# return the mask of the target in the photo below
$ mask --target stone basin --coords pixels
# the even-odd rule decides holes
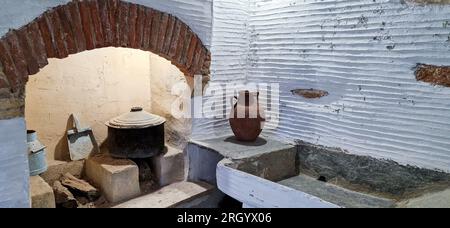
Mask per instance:
[[[442,172],[401,165],[391,161],[378,160],[373,158],[354,155],[336,149],[328,148],[301,143],[294,144],[283,141],[272,136],[263,135],[256,143],[242,143],[237,141],[231,136],[191,142],[188,147],[189,167],[189,178],[198,181],[206,181],[212,184],[216,184],[221,191],[243,203],[244,207],[251,208],[382,208],[405,207],[429,207],[450,208],[450,175]]]

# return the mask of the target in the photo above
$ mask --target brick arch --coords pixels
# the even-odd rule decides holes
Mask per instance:
[[[12,93],[22,90],[28,80],[28,76],[37,73],[48,64],[47,58],[65,58],[69,55],[104,47],[120,47],[138,49],[154,53],[169,60],[176,66],[188,77],[195,75],[209,75],[210,61],[210,53],[199,38],[188,26],[175,16],[148,7],[119,0],[73,0],[73,2],[50,9],[30,23],[17,30],[12,30],[0,39],[0,89],[10,88]],[[2,67],[4,76],[2,77]]]

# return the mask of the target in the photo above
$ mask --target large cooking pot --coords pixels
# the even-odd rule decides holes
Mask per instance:
[[[137,107],[131,110],[131,112],[122,115],[113,119],[106,123],[108,127],[108,140],[107,138],[109,152],[112,157],[121,158],[148,158],[157,156],[164,153],[165,145],[165,137],[164,124],[167,120],[162,117],[144,111],[143,108]]]

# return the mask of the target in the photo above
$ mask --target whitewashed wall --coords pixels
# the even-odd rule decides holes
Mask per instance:
[[[0,120],[0,207],[25,207],[29,206],[28,188],[28,174],[26,150],[26,145],[25,122],[23,118],[11,120]],[[212,0],[131,0],[128,2],[138,3],[144,5],[166,12],[168,12],[181,19],[197,33],[207,47],[211,46],[212,16]],[[17,29],[30,22],[48,9],[68,2],[71,0],[1,0],[0,5],[0,37],[11,29]]]
[[[213,0],[213,33],[211,50],[212,54],[211,77],[210,86],[225,86],[225,84],[233,84],[240,85],[245,83],[247,78],[247,71],[248,63],[247,59],[249,51],[249,34],[247,21],[248,19],[248,8],[249,2],[240,0]],[[206,117],[217,116],[213,109],[204,111],[205,118],[194,118],[193,138],[197,139],[212,138],[232,134],[228,121],[224,118],[208,118]],[[221,108],[226,104],[230,102],[229,100],[224,100],[222,94],[210,94],[211,88],[206,90],[203,103],[205,108],[211,106]],[[199,107],[197,100],[193,102],[193,106]],[[234,85],[229,88],[234,88]]]
[[[27,157],[28,157],[26,145],[26,131],[25,120],[21,118],[10,120],[0,120],[0,208],[18,207],[25,208],[30,206],[28,189],[29,177],[28,179],[29,173],[28,162]]]
[[[425,167],[450,171],[450,88],[435,86],[416,81],[413,70],[417,63],[441,65],[450,65],[450,5],[418,6],[402,0],[251,0],[249,26],[252,30],[251,51],[249,55],[249,81],[260,81],[279,82],[281,86],[281,124],[275,133],[286,138],[303,140],[313,143],[345,149],[353,153],[389,159],[404,163]],[[291,94],[290,90],[299,88],[313,88],[326,90],[331,94],[327,97],[319,100],[307,100]]]

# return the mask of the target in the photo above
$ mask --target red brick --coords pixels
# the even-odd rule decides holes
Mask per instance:
[[[187,31],[188,29],[186,25],[184,24],[182,24],[179,35],[178,36],[178,42],[176,50],[176,53],[174,57],[173,55],[173,60],[177,62],[177,63],[181,63],[180,60],[182,53],[184,49],[184,45],[186,40],[186,36],[188,31]]]
[[[158,11],[154,11],[152,22],[150,45],[150,50],[156,53],[157,44],[159,35],[160,25],[163,13],[162,15],[162,13]]]
[[[95,39],[95,46],[96,48],[100,48],[105,47],[105,45],[102,25],[100,16],[99,7],[97,3],[97,0],[93,1],[88,1],[89,5],[91,16],[93,30]]]
[[[46,14],[46,19],[48,20],[47,23],[51,26],[49,26],[52,37],[52,40],[56,48],[57,58],[65,58],[68,56],[68,52],[63,35],[63,31],[61,23],[58,14],[53,10],[47,13]]]
[[[168,24],[165,37],[163,46],[161,52],[163,55],[167,56],[169,55],[170,45],[172,40],[172,36],[174,31],[175,26],[176,18],[170,15],[169,17]]]
[[[196,72],[201,66],[199,66],[200,59],[201,57],[202,45],[197,45],[196,50],[195,48],[194,54],[193,61],[190,68],[189,67],[189,72],[191,72],[191,74],[195,74]]]
[[[1,38],[0,43],[0,60],[3,66],[3,70],[9,82],[9,83],[13,90],[18,87],[21,83],[20,82],[20,78],[15,66],[13,59],[10,54],[9,46],[5,40]]]
[[[153,16],[153,10],[149,8],[147,8],[146,11],[146,16],[144,25],[143,44],[142,43],[143,50],[148,51],[150,50],[151,34],[152,30]]]
[[[37,61],[36,55],[30,45],[28,41],[27,36],[26,27],[24,27],[18,31],[17,32],[17,37],[20,45],[23,51],[25,59],[27,63],[28,76],[29,75],[33,75],[39,72],[39,65]]]
[[[108,7],[110,24],[111,28],[112,42],[112,46],[117,47],[119,47],[119,41],[120,39],[118,31],[119,31],[119,25],[118,21],[119,13],[119,1],[117,0],[108,0],[107,3]]]
[[[197,66],[196,65],[196,70],[195,68],[194,72],[196,75],[198,74],[202,74],[203,76],[203,67],[205,60],[206,62],[207,55],[206,57],[207,52],[205,48],[203,46],[201,51],[200,58],[200,59]]]
[[[193,35],[190,42],[189,47],[187,51],[186,62],[186,67],[189,68],[193,65],[192,64],[194,58],[195,50],[199,41],[198,37],[195,35]]]
[[[110,21],[109,14],[108,4],[107,0],[98,0],[98,5],[100,21],[103,30],[102,31],[103,36],[104,40],[104,47],[108,47],[113,45],[113,38]]]
[[[86,39],[84,34],[84,30],[78,4],[76,3],[78,2],[71,2],[65,7],[66,14],[70,20],[69,21],[70,26],[72,29],[73,33],[73,37],[77,47],[77,52],[81,52],[87,50],[86,43]]]
[[[119,16],[118,20],[119,28],[118,35],[119,33],[119,46],[122,47],[128,47],[129,43],[129,27],[128,23],[129,13],[129,7],[130,3],[121,1],[120,3],[119,1]]]
[[[0,77],[0,89],[8,88],[10,87],[9,84],[8,80],[6,78]]]
[[[201,70],[200,70],[202,75],[210,75],[211,71],[210,70],[211,61],[207,60],[205,60],[205,61]]]
[[[44,16],[43,16],[38,19],[38,24],[40,29],[40,33],[44,42],[46,50],[46,54],[48,58],[55,58],[57,55],[56,50],[56,46],[55,48],[52,40],[52,36],[47,20]]]
[[[129,32],[128,37],[129,43],[129,47],[134,48],[138,48],[140,45],[137,44],[136,35],[137,22],[138,12],[138,6],[135,4],[130,4],[129,9],[128,23],[129,27]]]
[[[26,60],[22,49],[20,45],[18,40],[17,35],[14,31],[10,31],[4,38],[7,43],[9,47],[9,52],[15,65],[18,78],[17,80],[21,85],[25,84],[28,80],[28,68]]]
[[[155,52],[157,53],[161,53],[162,51],[166,35],[167,29],[168,29],[169,15],[164,13],[161,19],[158,36],[157,41],[155,48]]]
[[[177,49],[178,45],[179,36],[181,29],[183,23],[179,20],[176,20],[175,25],[175,27],[173,33],[169,50],[169,54],[168,54],[170,58],[173,58],[176,54]]]
[[[58,7],[56,10],[59,16],[62,28],[63,36],[66,43],[67,50],[69,54],[73,54],[78,53],[78,49],[75,41],[74,36],[72,29],[71,23],[70,12],[66,9],[68,9],[67,6],[63,6],[65,7]]]
[[[211,53],[208,51],[207,51],[205,60],[203,66],[202,70],[206,72],[207,72],[208,76],[210,74],[211,60]]]
[[[191,40],[194,34],[193,33],[188,27],[187,30],[184,41],[184,44],[182,44],[181,52],[177,58],[176,61],[177,61],[181,64],[185,66],[186,65],[187,57],[189,46],[191,42]]]
[[[139,6],[137,11],[136,26],[135,34],[135,38],[134,42],[135,46],[132,48],[143,49],[143,41],[145,25],[146,14],[146,10],[144,6]]]
[[[95,48],[95,43],[94,30],[92,21],[91,16],[90,9],[88,1],[79,1],[78,4],[79,11],[80,13],[83,30],[86,42],[86,48],[87,50],[91,50]]]
[[[39,27],[38,23],[35,21],[26,26],[27,35],[27,39],[29,43],[31,48],[32,48],[38,63],[40,69],[41,68],[42,68],[49,64],[48,63],[46,49]]]

